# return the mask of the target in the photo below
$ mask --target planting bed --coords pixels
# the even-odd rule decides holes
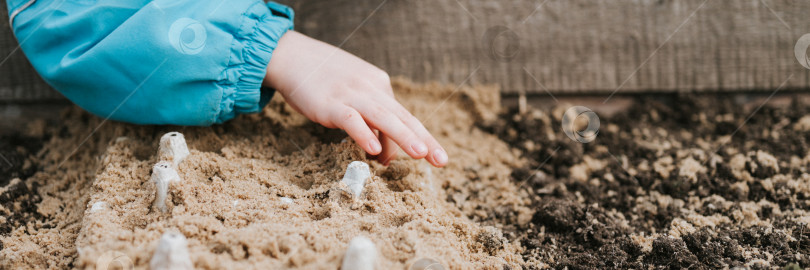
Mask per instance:
[[[204,128],[180,127],[146,127],[103,121],[76,108],[65,111],[60,124],[32,123],[18,135],[2,138],[0,177],[0,268],[90,268],[130,264],[146,269],[163,233],[176,231],[187,238],[190,258],[196,268],[338,268],[352,238],[366,236],[379,252],[378,269],[406,269],[434,259],[446,269],[501,269],[708,268],[741,267],[758,268],[805,267],[810,265],[810,175],[806,170],[810,157],[810,109],[800,102],[778,107],[741,106],[724,98],[676,96],[640,100],[626,112],[602,118],[597,140],[583,145],[564,136],[559,119],[569,106],[562,104],[521,113],[501,110],[497,89],[412,84],[398,79],[393,85],[399,98],[445,146],[452,162],[444,169],[431,168],[426,162],[400,158],[387,168],[372,161],[340,131],[326,129],[309,122],[277,98],[261,114],[244,116],[223,125]],[[181,180],[170,185],[165,214],[153,207],[156,186],[150,179],[152,167],[158,160],[158,141],[170,130],[183,133],[191,153],[177,170]],[[368,161],[372,174],[358,200],[339,181],[351,161]]]
[[[529,161],[527,165],[512,172],[513,183],[521,186],[522,197],[530,198],[534,213],[530,222],[521,224],[509,221],[509,215],[495,217],[510,240],[522,243],[524,260],[538,260],[557,268],[631,268],[704,269],[741,267],[754,269],[810,267],[810,175],[807,168],[810,161],[810,106],[796,98],[788,104],[758,107],[765,101],[733,102],[731,98],[714,96],[670,96],[663,99],[640,99],[628,110],[613,117],[601,119],[601,129],[596,140],[588,144],[577,143],[558,131],[565,106],[550,110],[533,110],[522,115],[513,110],[485,128],[520,150]]]

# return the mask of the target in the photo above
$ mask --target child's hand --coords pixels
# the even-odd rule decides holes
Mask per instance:
[[[424,158],[438,168],[447,164],[448,157],[445,151],[420,122],[395,99],[387,73],[355,56],[338,48],[310,38],[291,30],[281,38],[268,66],[264,85],[275,88],[292,107],[310,119],[327,127],[344,129],[365,151],[372,155],[377,155],[380,163],[387,164],[396,157],[397,145],[413,158]],[[379,131],[379,136],[375,135],[375,131]]]

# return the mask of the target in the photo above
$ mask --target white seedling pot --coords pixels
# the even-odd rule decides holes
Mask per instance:
[[[190,257],[187,245],[187,241],[183,234],[172,232],[165,232],[162,236],[150,262],[150,269],[155,270],[187,270],[194,269]]]
[[[172,161],[173,165],[176,167],[184,160],[188,157],[190,153],[185,140],[183,134],[176,132],[169,132],[162,136],[160,140],[159,151],[159,160],[165,160]]]
[[[360,161],[352,161],[348,166],[346,172],[343,177],[342,182],[348,186],[352,194],[356,198],[361,195],[367,179],[371,176],[369,166],[367,163]]]
[[[105,202],[103,201],[99,201],[92,204],[90,211],[92,213],[98,212],[103,210],[107,208],[108,206],[109,205]]]
[[[377,249],[373,242],[365,236],[358,236],[352,239],[346,252],[342,263],[341,270],[372,270],[376,268],[378,254]]]
[[[175,181],[179,182],[181,180],[172,163],[166,161],[162,161],[154,165],[151,177],[151,181],[155,183],[156,189],[156,197],[153,206],[162,212],[166,212],[167,208],[165,202],[167,196],[170,183]]]

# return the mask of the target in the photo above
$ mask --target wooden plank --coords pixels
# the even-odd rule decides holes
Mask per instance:
[[[9,104],[4,103],[0,103],[0,129],[0,136],[5,135],[25,133],[30,124],[40,121],[44,121],[48,124],[58,123],[62,112],[67,108],[73,106],[65,99],[57,101],[52,101],[18,104],[13,103]]]
[[[297,30],[346,49],[396,75],[408,77],[418,81],[437,81],[454,84],[465,83],[499,84],[506,94],[518,92],[568,94],[609,94],[619,89],[618,93],[687,91],[772,91],[792,76],[785,84],[784,89],[804,90],[810,86],[810,73],[794,58],[793,49],[797,39],[810,31],[810,23],[804,11],[810,10],[810,1],[780,0],[616,0],[610,1],[566,0],[513,0],[509,1],[457,0],[420,1],[412,0],[334,0],[330,1],[282,1],[295,7]],[[0,57],[11,56],[0,67],[0,101],[23,102],[62,97],[39,78],[20,51],[7,23],[7,13],[3,4],[0,11]]]
[[[63,100],[62,95],[55,91],[41,79],[22,52],[18,47],[18,43],[14,36],[8,23],[8,14],[5,1],[1,1],[0,6],[0,101],[7,102],[23,102],[49,100]]]
[[[784,88],[806,89],[810,81],[810,73],[799,64],[792,53],[799,36],[810,32],[810,24],[806,12],[810,7],[810,1],[774,0],[749,1],[691,0],[674,1],[644,0],[592,1],[588,0],[510,1],[462,0],[423,1],[409,0],[337,0],[332,1],[309,1],[296,4],[298,30],[352,52],[390,72],[420,81],[437,80],[448,83],[462,83],[468,76],[470,83],[500,84],[506,93],[528,92],[545,93],[544,88],[554,93],[590,93],[605,94],[614,92],[625,93],[646,91],[661,92],[699,90],[704,91],[772,91],[792,76]],[[486,36],[487,30],[508,29],[494,38]],[[492,57],[492,43],[501,54]]]

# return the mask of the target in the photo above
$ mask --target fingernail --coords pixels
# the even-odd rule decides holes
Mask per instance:
[[[414,152],[420,155],[425,154],[427,151],[428,150],[426,145],[422,143],[415,143],[417,144],[412,144],[412,146],[411,147]]]
[[[373,140],[368,143],[369,149],[370,149],[372,153],[380,153],[381,149],[381,147],[380,143],[375,140]]]
[[[446,153],[443,149],[437,149],[433,154],[434,161],[438,163],[439,164],[446,164],[448,160],[448,157]]]

